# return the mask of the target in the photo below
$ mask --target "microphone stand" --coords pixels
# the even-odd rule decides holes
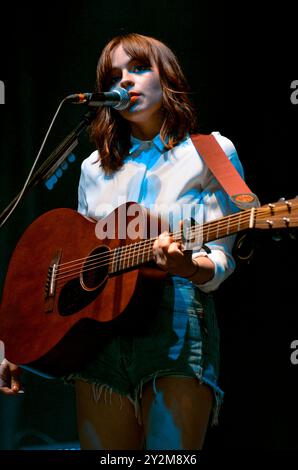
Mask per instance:
[[[88,126],[94,118],[96,113],[95,109],[93,109],[84,115],[82,120],[75,128],[56,148],[45,161],[36,171],[32,176],[29,181],[20,199],[20,202],[24,196],[29,190],[40,182],[48,179],[55,171],[78,144],[78,137]],[[0,215],[0,224],[5,218],[17,200],[20,194],[20,192],[3,211]]]

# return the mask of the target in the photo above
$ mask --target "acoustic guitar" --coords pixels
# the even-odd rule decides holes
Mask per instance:
[[[8,360],[44,376],[59,377],[78,369],[98,348],[100,324],[111,322],[124,312],[138,290],[146,282],[159,283],[167,275],[153,263],[152,246],[158,234],[165,229],[160,218],[151,214],[143,207],[133,202],[129,202],[120,206],[104,218],[96,222],[79,214],[75,210],[62,208],[47,212],[34,221],[26,230],[18,242],[10,261],[4,285],[0,313],[0,339],[5,343],[5,354]],[[172,234],[176,241],[195,241],[199,239],[201,244],[234,234],[254,229],[269,230],[298,227],[298,198],[246,210],[199,225],[189,226],[186,236],[184,228]]]

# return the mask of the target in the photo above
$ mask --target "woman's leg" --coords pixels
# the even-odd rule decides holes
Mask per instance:
[[[157,378],[155,382],[149,382],[144,386],[141,406],[142,410],[142,417],[144,425],[146,446],[147,449],[164,449],[169,450],[174,449],[197,450],[202,448],[208,424],[213,402],[213,391],[206,385],[200,384],[198,380],[193,378],[168,376]]]
[[[76,396],[78,429],[79,437],[82,450],[97,450],[101,449],[110,450],[130,450],[141,449],[143,444],[143,432],[142,428],[137,421],[133,404],[128,399],[113,392],[108,392],[105,397],[105,391],[103,391],[98,401],[94,400],[91,385],[82,381],[76,381]]]

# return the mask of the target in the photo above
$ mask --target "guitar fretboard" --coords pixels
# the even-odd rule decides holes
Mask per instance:
[[[192,248],[202,245],[211,241],[231,235],[248,229],[253,226],[254,220],[255,210],[254,208],[230,215],[201,225],[196,225],[187,229],[186,237],[184,237],[183,229],[177,232],[171,233],[175,241],[183,242],[185,239],[191,243]],[[156,238],[149,238],[126,245],[122,247],[115,248],[111,253],[110,274],[129,269],[144,264],[153,260],[153,255],[152,250],[153,244]]]

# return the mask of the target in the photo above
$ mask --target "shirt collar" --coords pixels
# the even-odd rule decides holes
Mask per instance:
[[[131,155],[137,150],[142,150],[140,151],[154,147],[161,153],[163,153],[165,148],[160,136],[160,134],[158,134],[151,140],[146,141],[138,139],[135,137],[131,135],[131,146],[129,151],[129,155]]]

